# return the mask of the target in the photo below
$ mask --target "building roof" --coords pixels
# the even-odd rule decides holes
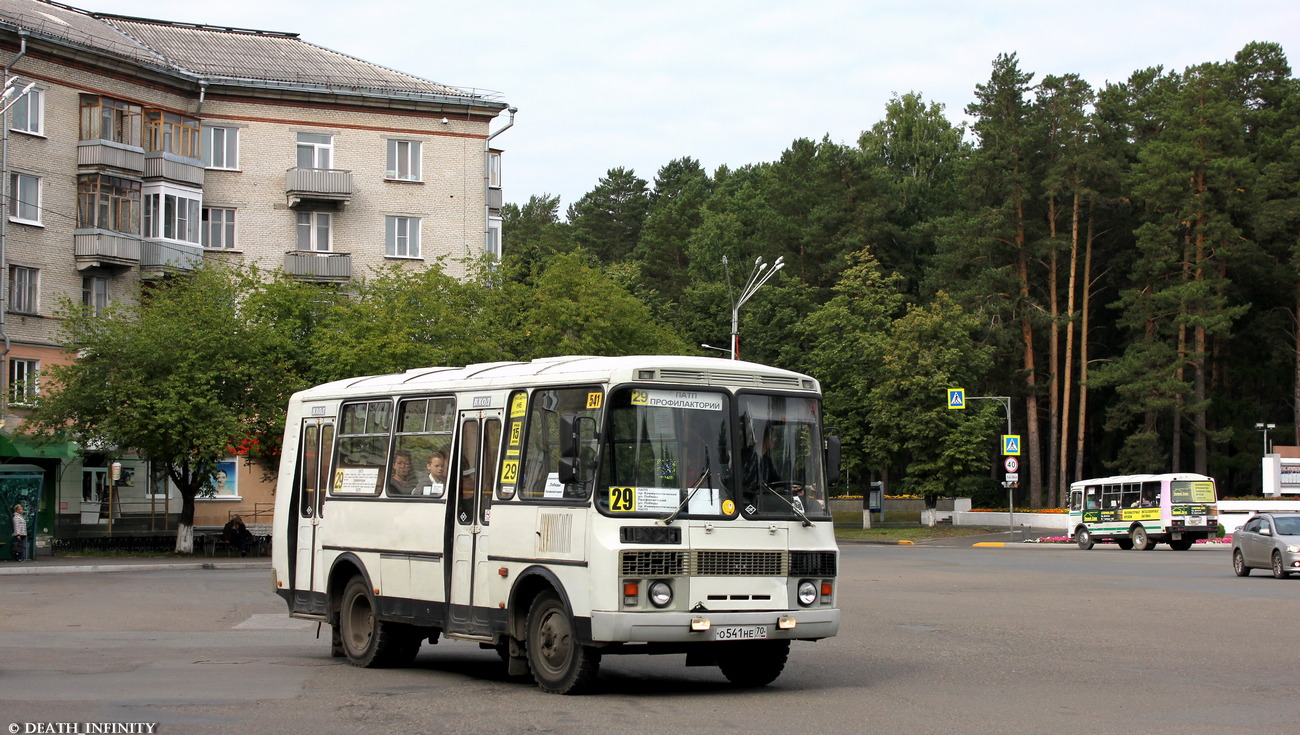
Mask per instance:
[[[303,41],[296,33],[230,28],[98,13],[46,0],[0,0],[0,28],[25,29],[33,36],[64,45],[105,54],[190,81],[238,87],[258,87],[335,94],[432,99],[448,102],[504,108],[496,93],[452,87],[398,71]]]

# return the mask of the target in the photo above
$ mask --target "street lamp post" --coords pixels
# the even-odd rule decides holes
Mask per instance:
[[[1268,434],[1269,430],[1276,428],[1276,424],[1270,423],[1256,423],[1255,428],[1262,431],[1263,435],[1263,441],[1264,453],[1265,455],[1269,454],[1269,439]]]
[[[738,298],[732,299],[732,292],[728,258],[723,256],[722,261],[726,270],[727,283],[729,300],[731,300],[731,359],[739,360],[738,314],[740,307],[750,299],[757,291],[763,285],[784,267],[783,256],[777,258],[770,269],[761,256],[755,259],[753,268]]]

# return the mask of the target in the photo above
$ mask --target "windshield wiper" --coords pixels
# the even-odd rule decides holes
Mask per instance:
[[[683,508],[687,506],[706,478],[710,480],[709,489],[713,490],[711,479],[711,473],[708,447],[706,444],[704,448],[705,456],[705,461],[703,470],[686,497],[673,512],[661,520],[664,525],[670,525],[680,513]]]
[[[801,518],[803,527],[809,527],[813,525],[802,509],[766,482],[760,480],[759,485],[773,494],[790,507],[793,512]],[[791,492],[795,486],[791,482]]]

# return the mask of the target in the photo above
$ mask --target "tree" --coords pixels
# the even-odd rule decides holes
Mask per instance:
[[[25,426],[31,432],[91,446],[111,447],[118,453],[133,451],[166,473],[183,498],[176,544],[177,553],[192,553],[195,496],[211,485],[217,463],[239,446],[253,447],[252,459],[268,459],[274,448],[257,448],[280,435],[289,394],[306,385],[293,368],[289,336],[267,320],[249,318],[247,297],[263,287],[257,272],[206,265],[187,275],[173,277],[153,286],[146,285],[133,304],[112,307],[100,316],[66,299],[59,308],[67,349],[80,357],[74,362],[49,368],[38,403]]]
[[[602,262],[612,262],[626,259],[632,256],[638,242],[649,209],[650,199],[647,182],[636,175],[633,170],[619,167],[610,170],[599,181],[596,187],[570,206],[567,213],[574,243],[590,252]]]

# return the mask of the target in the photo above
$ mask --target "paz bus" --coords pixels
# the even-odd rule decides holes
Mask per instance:
[[[1216,485],[1212,477],[1191,473],[1172,473],[1118,476],[1078,481],[1071,485],[1069,503],[1069,527],[1080,548],[1091,549],[1097,541],[1113,541],[1122,549],[1150,550],[1158,543],[1167,543],[1173,550],[1188,550],[1195,541],[1216,537],[1218,529]]]
[[[823,437],[820,385],[810,376],[746,362],[702,357],[573,357],[421,369],[331,382],[294,394],[288,407],[275,510],[274,585],[292,615],[329,625],[332,654],[360,667],[405,666],[425,641],[462,640],[495,650],[512,676],[528,675],[548,693],[577,693],[591,684],[603,655],[682,653],[687,665],[716,665],[733,684],[762,687],[780,675],[793,640],[816,641],[838,633],[836,594],[838,556],[825,488],[838,472],[839,439]]]

